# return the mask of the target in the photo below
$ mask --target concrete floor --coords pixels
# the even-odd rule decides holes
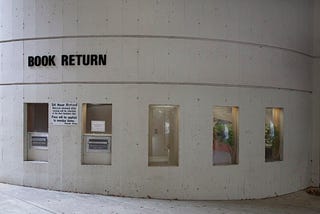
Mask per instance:
[[[198,214],[203,213],[226,214],[256,213],[261,214],[290,213],[295,214],[320,213],[320,196],[313,196],[308,194],[303,191],[275,198],[260,200],[228,201],[179,201],[129,198],[115,197],[97,195],[69,193],[53,191],[3,184],[0,183],[0,214],[19,214],[23,213],[42,214],[63,213],[67,214],[72,213],[89,213],[93,214],[106,213],[123,213],[127,214],[140,213],[146,214],[151,213],[165,213]]]

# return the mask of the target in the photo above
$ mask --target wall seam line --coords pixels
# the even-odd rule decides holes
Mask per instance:
[[[91,82],[85,81],[74,82],[70,81],[67,81],[63,82],[30,82],[18,83],[20,82],[14,83],[0,83],[0,86],[18,86],[39,85],[79,85],[83,84],[88,85],[139,85],[163,85],[184,86],[211,86],[218,87],[239,88],[264,89],[272,89],[290,91],[294,91],[312,94],[312,90],[298,89],[281,87],[269,86],[248,85],[234,84],[230,84],[208,83],[204,83],[182,82],[151,82],[123,81],[115,82],[117,81],[110,82],[112,81],[95,81]]]
[[[221,42],[233,44],[237,44],[254,46],[262,48],[268,48],[286,51],[306,56],[312,58],[316,58],[319,56],[315,56],[311,54],[305,53],[305,52],[289,48],[282,47],[273,45],[271,45],[260,43],[249,42],[237,40],[232,40],[213,38],[199,37],[177,36],[154,35],[77,35],[79,36],[73,35],[75,36],[69,35],[71,36],[62,36],[40,37],[32,37],[22,38],[7,40],[1,40],[0,43],[7,43],[14,42],[29,41],[48,40],[61,39],[94,38],[139,38],[143,39],[144,38],[148,38],[153,39],[151,38],[166,39],[187,40],[208,41],[217,42]]]

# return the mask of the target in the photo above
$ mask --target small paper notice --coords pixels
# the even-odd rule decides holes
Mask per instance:
[[[61,103],[51,103],[50,108],[50,123],[54,125],[77,125],[78,123],[78,104],[76,103],[70,103],[65,102]]]
[[[91,123],[91,132],[105,132],[105,121],[96,121],[92,120]]]

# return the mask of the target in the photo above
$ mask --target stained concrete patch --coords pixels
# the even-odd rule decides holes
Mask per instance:
[[[320,188],[312,187],[311,187],[307,189],[306,192],[312,195],[315,195],[320,196]]]
[[[275,198],[259,200],[231,201],[181,201],[165,200],[143,199],[115,197],[107,196],[84,194],[60,192],[5,184],[0,184],[0,214],[15,214],[28,213],[33,214],[52,213],[59,214],[63,213],[67,214],[72,213],[82,214],[89,213],[100,214],[104,213],[133,214],[144,213],[149,214],[153,213],[192,214],[196,213],[233,214],[246,214],[250,213],[265,214],[283,213],[302,214],[320,214],[320,197],[316,196],[310,195],[303,191]]]

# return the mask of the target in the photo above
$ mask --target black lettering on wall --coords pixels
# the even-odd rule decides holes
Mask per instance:
[[[76,60],[77,64],[76,62],[77,65],[81,65],[81,57],[85,55],[74,55],[76,56]]]
[[[34,57],[30,56],[28,56],[28,67],[33,67],[34,65]]]
[[[75,64],[75,55],[69,55],[69,64],[70,66],[74,66]]]
[[[103,54],[99,54],[99,65],[106,65],[107,61],[107,59],[106,54],[102,55]]]
[[[87,66],[106,65],[107,63],[107,55],[105,54],[89,54],[85,55],[77,54],[75,55],[61,55],[61,65],[64,66],[76,66],[74,65],[82,66],[80,65]],[[39,66],[56,66],[55,59],[55,55],[45,55],[43,56],[28,56],[28,67]]]
[[[56,65],[54,60],[55,56],[56,55],[49,55],[49,66],[55,66]]]
[[[61,55],[61,65],[64,66],[64,65],[68,66],[68,56],[66,55]]]
[[[42,56],[41,58],[41,62],[42,66],[47,66],[48,64],[48,56]]]
[[[88,66],[90,63],[90,55],[83,55],[83,65]]]
[[[28,56],[28,67],[39,66],[55,66],[55,62],[54,61],[55,55],[51,55],[47,56]]]
[[[97,55],[91,55],[91,65],[97,65],[98,63],[97,57],[98,59]]]
[[[35,56],[35,64],[34,62],[35,66],[40,66],[41,64],[41,57],[39,56]]]

